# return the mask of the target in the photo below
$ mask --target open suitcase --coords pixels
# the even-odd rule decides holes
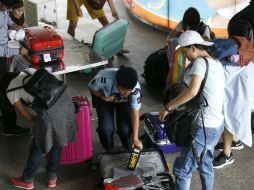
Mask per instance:
[[[178,152],[181,150],[180,147],[178,147],[173,143],[170,142],[165,132],[164,131],[164,124],[160,121],[158,116],[158,112],[149,112],[151,113],[146,113],[141,116],[140,115],[140,120],[143,120],[144,122],[144,126],[143,126],[146,133],[149,137],[149,138],[152,142],[154,144],[162,151],[166,154]]]
[[[96,32],[93,39],[92,46],[93,51],[102,56],[106,60],[112,57],[121,51],[123,47],[127,30],[128,24],[127,20],[119,19],[109,24]]]
[[[76,96],[72,98],[75,106],[76,114],[76,120],[79,126],[79,127],[76,133],[76,138],[75,142],[69,142],[67,146],[63,147],[62,152],[60,164],[63,165],[80,163],[84,161],[89,160],[92,158],[92,135],[91,122],[91,118],[90,105],[88,99],[85,97],[80,96]]]
[[[131,152],[103,153],[98,155],[98,163],[101,176],[103,183],[103,190],[114,189],[119,189],[126,190],[137,189],[144,190],[142,189],[167,190],[171,190],[175,189],[175,185],[171,176],[168,172],[168,169],[165,158],[162,152],[158,150],[151,150],[147,151],[142,151],[137,166],[135,170],[131,170],[127,169],[128,164]]]
[[[42,27],[33,27],[25,28],[25,37],[23,43],[22,41],[23,46],[27,48],[29,51],[29,55],[31,59],[31,63],[35,65],[37,65],[40,63],[54,61],[58,59],[62,59],[64,56],[64,46],[62,38],[51,28],[46,26]]]

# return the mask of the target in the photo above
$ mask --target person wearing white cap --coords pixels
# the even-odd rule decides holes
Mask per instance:
[[[207,99],[208,106],[204,107],[201,107],[203,115],[206,138],[204,134],[201,115],[196,121],[196,128],[192,135],[199,155],[202,159],[198,166],[193,155],[191,146],[182,148],[180,157],[176,158],[173,169],[173,173],[175,176],[176,188],[179,190],[186,190],[190,188],[192,173],[193,171],[198,170],[200,175],[202,185],[202,189],[211,190],[213,189],[214,180],[213,163],[212,163],[214,156],[214,148],[218,141],[223,130],[223,116],[222,111],[223,105],[225,81],[223,68],[220,62],[212,57],[209,51],[209,47],[214,43],[205,41],[203,39],[196,31],[188,30],[179,36],[179,43],[182,48],[185,55],[190,62],[190,66],[191,68],[186,80],[188,87],[177,97],[165,105],[160,111],[159,117],[164,122],[166,115],[177,107],[187,102],[196,96],[198,93],[205,75],[207,69],[208,72],[207,77],[202,94]],[[207,148],[203,157],[201,157],[201,153],[204,147]],[[206,65],[206,60],[208,63],[208,68]]]

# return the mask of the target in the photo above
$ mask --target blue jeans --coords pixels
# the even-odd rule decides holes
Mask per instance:
[[[214,158],[214,148],[218,141],[223,131],[223,125],[218,128],[206,128],[206,153],[205,153],[200,166],[198,166],[194,158],[193,153],[191,146],[186,148],[182,148],[181,152],[180,157],[176,158],[173,168],[173,173],[176,178],[176,186],[177,190],[188,190],[190,187],[192,175],[192,171],[198,170],[200,175],[203,190],[213,190],[214,178],[213,164],[212,162]],[[199,157],[203,149],[205,142],[203,127],[198,126],[196,131],[193,135],[195,139]]]
[[[33,182],[34,177],[36,172],[40,166],[44,157],[42,152],[37,146],[34,139],[33,138],[30,148],[30,152],[26,167],[23,172],[22,178],[25,182],[29,183]],[[58,176],[56,174],[59,167],[61,156],[62,147],[60,146],[53,146],[50,151],[49,153],[47,169],[47,178],[50,179],[54,179]]]
[[[130,105],[128,102],[118,103],[109,103],[102,100],[94,96],[93,97],[93,101],[95,104],[96,109],[98,117],[98,126],[97,130],[101,144],[106,151],[111,151],[111,149],[114,145],[113,138],[114,130],[115,132],[114,125],[114,117],[116,113],[117,132],[118,136],[119,136],[123,146],[125,149],[129,149],[131,147],[132,143],[131,117],[130,113],[131,109]]]

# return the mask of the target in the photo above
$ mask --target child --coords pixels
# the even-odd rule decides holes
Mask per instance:
[[[10,67],[9,61],[12,56],[17,55],[25,55],[29,54],[27,49],[23,47],[17,48],[9,48],[8,45],[8,29],[16,30],[20,28],[19,26],[18,26],[12,21],[6,8],[11,8],[13,4],[11,0],[0,0],[0,34],[1,32],[0,39],[0,76],[9,71],[9,65]],[[4,103],[1,97],[0,98],[0,108],[2,113],[3,119],[4,128],[3,129],[2,134],[7,136],[14,135],[21,135],[27,133],[28,131],[29,130],[21,128],[17,126],[16,125],[16,114],[14,110],[9,110],[4,107]]]
[[[29,157],[25,168],[21,177],[19,178],[11,178],[11,184],[16,187],[26,189],[33,189],[34,187],[33,183],[34,177],[42,162],[44,156],[49,153],[49,156],[47,170],[47,175],[48,187],[55,187],[57,179],[57,171],[60,163],[62,147],[75,138],[76,125],[75,118],[75,112],[73,103],[66,90],[57,101],[50,108],[46,109],[39,108],[38,106],[33,105],[32,108],[37,114],[33,114],[27,110],[25,104],[31,104],[35,98],[27,92],[23,88],[7,92],[11,89],[23,85],[23,80],[26,82],[29,78],[24,79],[28,75],[22,72],[19,74],[8,72],[2,76],[0,81],[1,85],[0,85],[2,94],[7,96],[9,101],[23,117],[34,125],[33,130],[33,139],[30,148]],[[32,75],[35,70],[30,69],[29,71]],[[2,93],[6,91],[6,95]]]
[[[144,148],[138,137],[139,127],[139,111],[141,107],[141,99],[140,86],[138,82],[138,77],[136,72],[133,68],[127,67],[121,67],[120,69],[112,68],[105,69],[101,71],[90,81],[89,86],[92,95],[94,106],[96,109],[98,117],[98,126],[97,131],[102,145],[105,150],[109,152],[111,151],[114,145],[113,138],[114,130],[114,112],[116,112],[117,128],[117,132],[121,140],[123,147],[127,150],[129,150],[133,144],[141,149]]]
[[[183,16],[183,18],[176,26],[175,30],[171,31],[172,32],[168,35],[167,40],[168,41],[173,38],[177,36],[180,32],[188,30],[194,30],[199,32],[201,36],[205,39],[209,40],[213,37],[209,34],[211,33],[209,26],[205,25],[200,19],[200,15],[197,9],[190,7],[185,12]]]
[[[24,8],[23,1],[21,0],[15,0],[12,9],[9,14],[11,18],[15,24],[21,26],[23,28],[29,27],[28,26],[25,21],[24,14]]]

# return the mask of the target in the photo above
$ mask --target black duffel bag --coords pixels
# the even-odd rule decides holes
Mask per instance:
[[[40,108],[47,109],[51,107],[60,97],[63,93],[67,87],[64,83],[64,82],[58,79],[53,75],[46,70],[47,69],[40,68],[32,75],[28,72],[25,69],[24,72],[28,75],[23,79],[23,85],[15,88],[10,89],[5,93],[23,88],[31,95],[34,97],[33,105],[38,107]],[[26,82],[24,82],[28,77],[32,77]]]

